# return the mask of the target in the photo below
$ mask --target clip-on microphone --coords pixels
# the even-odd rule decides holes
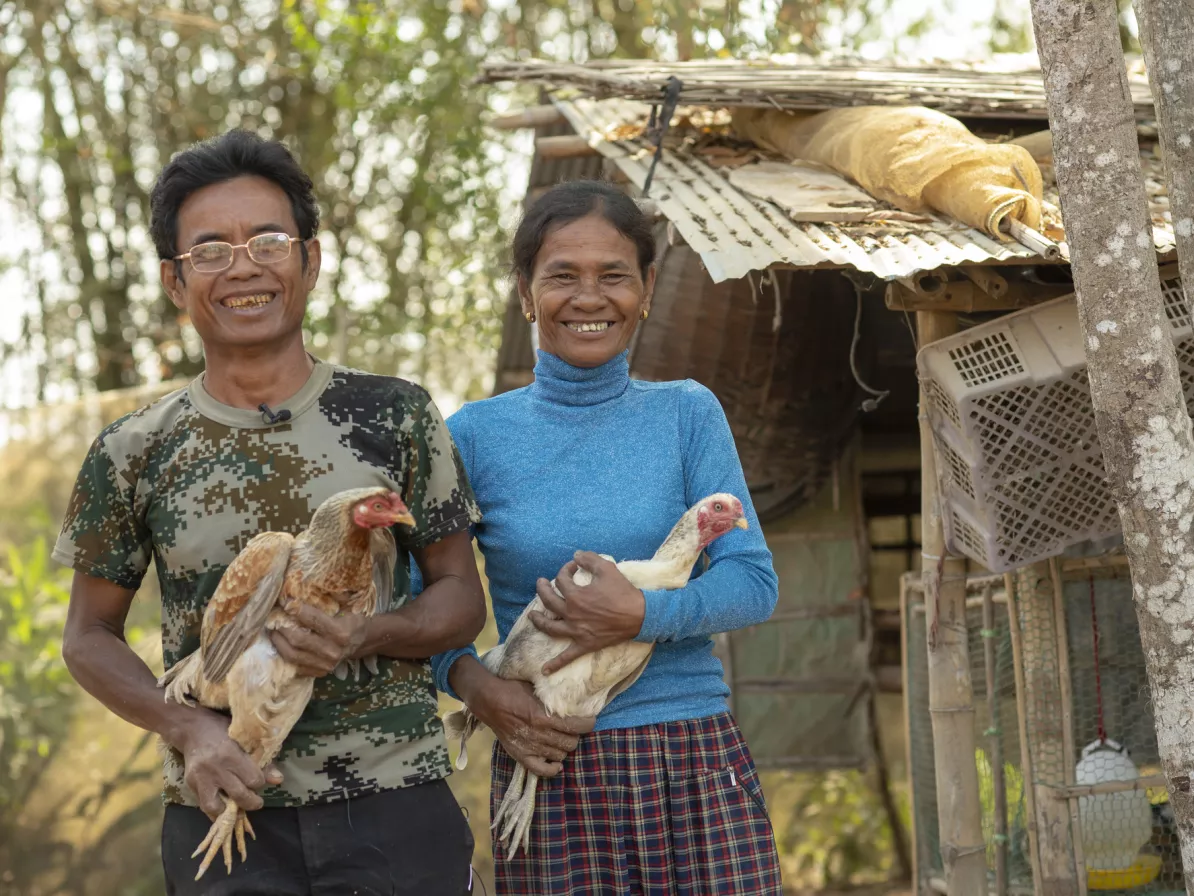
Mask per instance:
[[[275,413],[269,408],[267,404],[263,403],[258,406],[263,418],[267,423],[274,424],[285,422],[291,419],[291,412],[286,409],[281,409]]]

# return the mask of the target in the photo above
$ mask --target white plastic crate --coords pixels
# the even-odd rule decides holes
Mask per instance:
[[[946,540],[949,550],[970,557],[995,573],[1056,556],[1069,546],[1117,535],[1120,529],[1116,505],[1107,484],[1091,401],[1075,298],[1069,295],[982,325],[924,347],[918,354],[918,371],[926,392],[942,501]],[[1187,405],[1194,392],[1194,338],[1190,310],[1174,267],[1165,269],[1164,299]]]

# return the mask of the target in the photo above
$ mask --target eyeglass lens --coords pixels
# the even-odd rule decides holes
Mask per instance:
[[[291,240],[288,235],[280,233],[269,233],[256,236],[247,241],[246,248],[250,258],[260,264],[273,264],[284,260],[289,257],[291,249]],[[195,270],[202,272],[214,272],[222,270],[232,265],[233,249],[231,244],[224,242],[212,242],[198,245],[190,249],[190,257]]]

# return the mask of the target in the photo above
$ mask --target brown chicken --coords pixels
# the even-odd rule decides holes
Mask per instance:
[[[225,571],[203,615],[199,649],[169,669],[158,682],[168,700],[192,705],[192,699],[211,709],[231,710],[230,736],[263,770],[272,762],[311,697],[314,681],[277,653],[268,631],[298,626],[283,607],[295,600],[334,616],[345,612],[366,615],[387,611],[391,599],[397,551],[390,525],[414,525],[413,517],[399,496],[385,487],[343,491],[324,501],[314,513],[309,527],[297,536],[274,532],[261,533],[250,540]],[[244,832],[256,837],[244,811],[226,796],[225,808],[193,855],[205,854],[195,879],[199,879],[221,850],[229,873],[232,865],[232,842],[234,837],[242,862],[246,859]],[[376,673],[375,658],[366,658],[365,665]],[[342,663],[335,673],[342,679],[348,674]]]

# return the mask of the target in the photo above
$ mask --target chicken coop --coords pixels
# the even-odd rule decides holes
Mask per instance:
[[[1132,590],[1094,424],[1051,155],[1044,91],[1038,70],[1015,67],[783,62],[661,63],[622,61],[579,64],[525,62],[488,65],[484,78],[529,85],[538,104],[495,123],[535,131],[528,203],[556,182],[585,176],[619,183],[656,215],[658,277],[651,315],[630,346],[631,375],[646,379],[694,378],[716,393],[726,412],[780,577],[780,605],[770,622],[720,639],[733,710],[762,768],[877,769],[899,849],[898,791],[905,787],[911,814],[907,868],[918,894],[945,893],[946,862],[983,853],[990,895],[1182,893],[1182,868],[1160,768]],[[1147,81],[1135,70],[1129,74],[1168,317],[1189,401],[1194,395],[1194,327],[1180,282]],[[866,145],[894,146],[913,133],[982,157],[995,182],[971,183],[933,169],[910,179],[896,157],[868,157]],[[512,298],[505,320],[495,391],[517,388],[532,379],[535,339]],[[958,832],[964,807],[979,806],[982,834]],[[834,141],[845,130],[870,133],[874,140]]]
[[[1179,848],[1160,769],[1143,656],[1126,564],[1120,554],[1099,557],[1053,560],[1003,575],[974,574],[967,581],[967,622],[983,844],[992,892],[1027,896],[1051,877],[1074,881],[1071,892],[1080,892],[1076,874],[1085,873],[1085,891],[1124,894],[1179,894],[1185,892]],[[902,607],[908,659],[905,697],[918,893],[945,893],[939,844],[934,745],[929,711],[925,611],[919,575],[903,578]],[[1038,843],[1039,831],[1053,831],[1053,844]]]

